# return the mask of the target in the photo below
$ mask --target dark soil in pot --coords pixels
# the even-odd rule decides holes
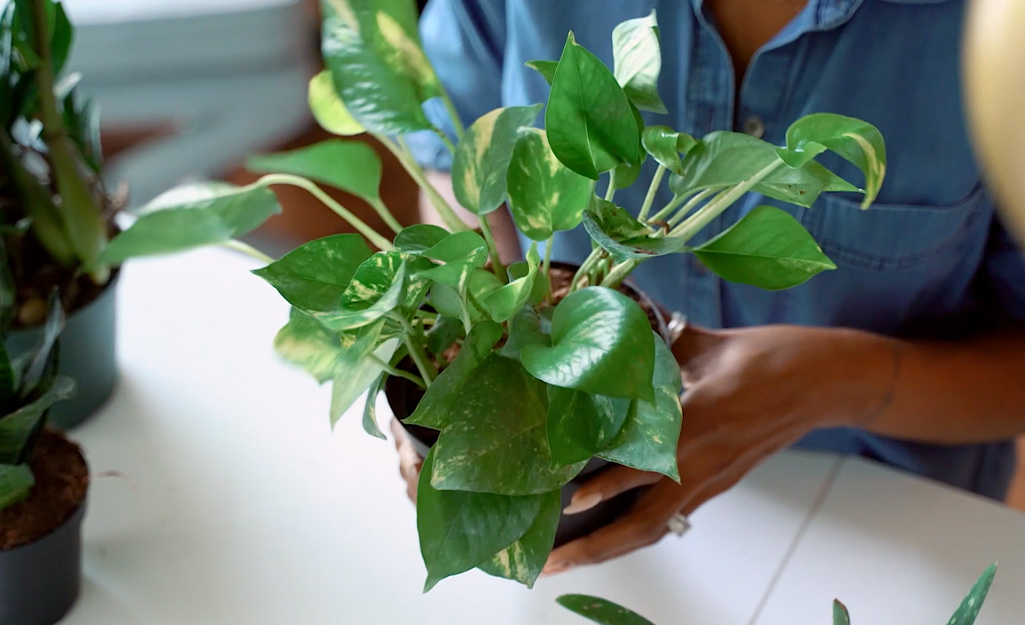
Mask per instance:
[[[52,625],[65,615],[78,597],[81,573],[81,525],[85,512],[85,501],[89,480],[88,467],[79,447],[55,430],[47,429],[43,434],[30,464],[37,482],[28,498],[0,512],[0,625]]]
[[[630,508],[639,494],[639,490],[632,490],[602,502],[588,511],[572,515],[563,515],[560,520],[555,542],[556,547],[587,535],[608,524]],[[424,394],[423,390],[407,380],[390,375],[385,383],[385,393],[393,413],[401,422],[413,413]],[[627,282],[619,290],[639,303],[648,316],[654,330],[662,337],[668,337],[668,331],[663,314],[654,302]],[[570,282],[577,268],[568,264],[553,262],[550,273],[553,297],[557,302],[568,293]],[[593,457],[579,475],[562,489],[562,508],[568,506],[573,493],[595,473],[605,468],[610,463]],[[425,457],[439,436],[437,431],[415,425],[402,423],[410,435],[414,446],[421,457]],[[410,372],[416,372],[412,362],[408,360],[402,364]]]

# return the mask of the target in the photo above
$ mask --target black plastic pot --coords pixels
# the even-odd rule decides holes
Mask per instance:
[[[608,524],[631,507],[641,490],[634,489],[602,502],[589,510],[573,515],[561,515],[554,546],[559,546],[590,534]],[[385,384],[385,393],[393,413],[401,422],[412,414],[424,394],[423,390],[404,378],[389,376]],[[561,490],[562,508],[568,506],[573,495],[580,486],[610,463],[593,457],[580,474]],[[669,337],[666,321],[659,307],[647,295],[625,282],[622,289],[652,311],[652,325],[661,337]],[[402,423],[413,442],[414,447],[421,457],[425,457],[439,435],[437,431],[410,424]],[[575,266],[554,261],[551,265],[575,271]],[[409,361],[408,366],[412,372],[414,366]]]
[[[116,320],[116,296],[119,272],[112,277],[100,296],[80,309],[68,314],[61,340],[60,373],[76,380],[78,390],[72,398],[56,403],[50,411],[49,424],[64,431],[83,422],[100,408],[110,396],[117,378],[115,330]],[[12,358],[33,348],[41,339],[42,327],[11,331],[6,339],[6,346]]]
[[[84,501],[70,518],[51,533],[36,541],[7,550],[0,551],[0,625],[54,625],[72,608],[79,595],[81,574],[81,528],[86,506]]]

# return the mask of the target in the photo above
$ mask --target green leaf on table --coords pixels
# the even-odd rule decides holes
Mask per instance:
[[[591,394],[575,390],[550,386],[548,392],[547,436],[553,460],[557,467],[588,460],[598,452],[608,446],[624,425],[631,405],[631,400]]]
[[[257,173],[281,173],[297,175],[341,189],[373,204],[381,204],[379,189],[382,173],[381,160],[375,150],[367,144],[359,141],[347,141],[339,139],[328,139],[317,144],[286,152],[250,156],[246,162],[246,168]]]
[[[443,491],[435,489],[431,483],[431,476],[434,472],[436,451],[432,450],[424,460],[418,485],[417,508],[417,525],[422,556],[428,572],[424,592],[428,591],[444,578],[467,571],[481,564],[525,535],[531,528],[546,499],[544,495],[514,496],[458,491]]]
[[[411,267],[417,270],[424,268],[426,261],[412,257],[408,260],[400,252],[378,252],[362,263],[357,269],[341,297],[341,301],[334,311],[311,311],[312,315],[331,330],[346,331],[368,324],[395,310],[405,308],[411,301],[416,302],[427,289],[427,281],[409,277]]]
[[[570,32],[554,77],[545,115],[545,127],[552,151],[565,166],[590,179],[597,180],[601,173],[611,170],[621,163],[636,163],[641,160],[639,131],[629,100],[611,72],[597,57],[578,44]]]
[[[817,113],[800,118],[790,126],[787,132],[786,148],[779,149],[779,156],[792,167],[801,167],[826,150],[831,150],[860,169],[865,177],[865,188],[862,208],[867,208],[876,199],[885,176],[887,159],[883,136],[876,127],[862,120],[831,113]]]
[[[277,353],[288,362],[304,369],[322,384],[333,377],[335,366],[342,352],[342,344],[338,333],[329,331],[318,321],[295,307],[291,309],[289,322],[279,330],[274,339],[274,347]]]
[[[624,21],[615,27],[612,34],[614,62],[614,76],[632,102],[639,108],[662,114],[668,113],[658,94],[658,83],[662,60],[656,13],[653,9],[648,16]]]
[[[688,134],[672,130],[669,126],[658,125],[646,127],[642,133],[642,146],[657,162],[671,172],[679,175],[683,174],[683,162],[680,154],[686,155],[699,143]]]
[[[593,241],[620,261],[631,258],[645,258],[678,252],[684,244],[680,239],[654,235],[650,228],[638,221],[624,209],[601,198],[595,198],[594,202],[584,214],[583,221],[585,229]]]
[[[994,579],[997,567],[995,563],[987,568],[976,582],[950,619],[947,625],[973,625],[977,618]]]
[[[538,72],[550,86],[552,84],[556,70],[558,66],[558,61],[550,60],[533,60],[525,63],[526,66]]]
[[[592,596],[572,594],[558,597],[557,602],[563,607],[600,625],[653,625],[650,621],[630,610],[607,600]]]
[[[652,379],[655,351],[647,316],[637,303],[624,295],[605,287],[589,287],[568,295],[556,306],[552,319],[552,346],[530,345],[524,347],[521,354],[522,363],[532,375],[552,385],[615,397],[653,399]]]
[[[131,257],[178,252],[201,246],[223,243],[252,231],[281,209],[274,193],[264,187],[239,187],[224,183],[201,183],[172,190],[157,197],[146,206],[132,225],[109,242],[100,259],[102,263],[116,265]]]
[[[421,107],[421,103],[442,93],[437,77],[422,50],[417,33],[417,17],[413,3],[403,0],[322,0],[322,55],[340,98],[353,117],[366,129],[376,134],[393,135],[432,128]]]
[[[539,129],[523,129],[516,142],[508,168],[507,183],[510,213],[518,229],[534,241],[545,241],[556,231],[572,230],[580,224],[582,213],[590,198],[592,181],[563,166],[549,146],[547,135]]]
[[[0,418],[0,464],[20,464],[29,461],[30,444],[38,435],[45,424],[46,411],[56,402],[70,397],[75,394],[76,384],[71,378],[59,376],[53,382],[49,389],[29,403],[14,412]]]
[[[398,251],[414,254],[419,254],[436,245],[448,237],[450,232],[441,227],[429,224],[415,224],[406,227],[395,236],[394,245]]]
[[[444,264],[427,267],[416,274],[420,277],[442,283],[462,291],[470,273],[475,269],[485,265],[488,255],[487,244],[481,236],[471,230],[450,235],[430,248],[421,253],[422,257],[437,261]]]
[[[833,625],[850,625],[850,617],[847,608],[838,600],[834,600],[833,605]]]
[[[727,230],[692,251],[704,265],[721,277],[732,282],[747,284],[770,290],[787,289],[801,284],[822,271],[835,269],[836,265],[828,258],[805,228],[787,212],[773,206],[759,206]]]
[[[531,106],[518,106],[495,109],[476,120],[464,134],[454,153],[451,174],[453,191],[460,204],[475,215],[483,216],[497,209],[506,200],[507,186],[507,174],[514,145],[516,144],[520,129],[531,125],[542,107],[538,104]]]
[[[527,253],[527,273],[492,292],[479,303],[494,321],[503,322],[508,320],[526,304],[532,295],[541,260],[537,250],[536,243],[533,243]]]
[[[386,440],[385,435],[381,432],[376,419],[376,400],[379,393],[388,374],[382,372],[371,384],[367,391],[362,422],[363,428],[366,433],[374,437],[382,440]]]
[[[496,493],[506,495],[542,494],[565,485],[583,468],[583,463],[554,469],[545,429],[547,409],[546,385],[528,374],[519,362],[491,353],[468,375],[460,389],[447,401],[444,428],[433,448],[435,461],[431,484],[435,489]]]
[[[448,410],[455,400],[472,371],[490,354],[493,346],[501,337],[503,333],[502,326],[491,321],[484,321],[474,326],[466,337],[456,358],[438,375],[413,413],[403,422],[439,430],[449,421]]]
[[[35,483],[33,474],[28,464],[0,464],[0,511],[26,498],[31,491]]]
[[[338,234],[314,240],[291,251],[280,259],[252,272],[265,280],[279,292],[284,299],[294,306],[305,311],[331,311],[337,309],[352,278],[358,269],[373,253],[359,234]]]
[[[509,321],[509,337],[497,353],[504,357],[519,360],[523,348],[528,345],[535,345],[550,346],[551,321],[531,307],[524,307]]]
[[[657,472],[679,481],[677,449],[682,423],[682,413],[679,395],[682,385],[679,365],[672,353],[661,338],[652,334],[655,353],[655,364],[652,382],[655,389],[655,402],[637,400],[632,403],[624,425],[608,447],[596,455],[605,460],[644,471]]]
[[[345,106],[338,94],[330,71],[322,70],[310,80],[308,88],[308,101],[309,107],[315,119],[323,129],[336,135],[349,136],[363,133],[367,130],[355,119]]]
[[[554,490],[539,496],[543,498],[540,508],[531,526],[518,540],[478,566],[484,572],[494,576],[516,581],[532,588],[540,574],[553,547],[561,513],[561,502],[560,491]]]
[[[385,320],[381,319],[374,323],[360,328],[353,343],[341,352],[334,369],[330,410],[330,420],[332,427],[355,402],[361,394],[373,385],[383,371],[383,364],[389,362],[397,349],[400,341],[396,338],[389,338],[381,335]]]

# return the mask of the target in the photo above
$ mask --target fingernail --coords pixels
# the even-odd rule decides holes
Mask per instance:
[[[571,515],[580,513],[591,509],[602,501],[602,496],[597,492],[577,498],[575,495],[571,500],[571,504],[563,510],[564,514]]]
[[[563,572],[570,568],[570,565],[567,563],[561,563],[553,565],[546,565],[539,576],[543,578],[552,576]]]

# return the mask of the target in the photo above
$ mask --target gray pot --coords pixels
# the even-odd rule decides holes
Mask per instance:
[[[94,300],[82,308],[69,314],[66,321],[66,326],[61,338],[60,373],[77,380],[77,391],[73,397],[55,404],[50,411],[49,424],[59,429],[67,430],[83,422],[100,408],[111,395],[117,376],[115,333],[116,317],[116,287],[119,281],[119,272],[114,274],[102,293]],[[42,327],[11,331],[6,340],[7,350],[13,358],[34,348],[41,341]]]

